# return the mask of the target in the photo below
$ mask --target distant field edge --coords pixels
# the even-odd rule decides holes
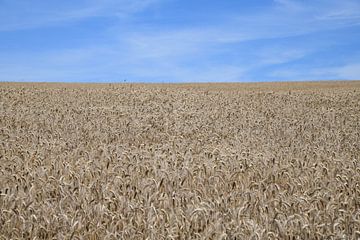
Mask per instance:
[[[52,88],[67,88],[88,87],[92,88],[115,87],[162,87],[198,88],[214,89],[229,90],[239,90],[237,89],[256,90],[260,89],[269,90],[298,90],[318,88],[360,88],[360,80],[318,80],[316,81],[285,81],[263,82],[201,82],[197,83],[193,82],[160,83],[150,83],[128,82],[104,83],[66,82],[18,82],[0,81],[0,87],[29,87]]]

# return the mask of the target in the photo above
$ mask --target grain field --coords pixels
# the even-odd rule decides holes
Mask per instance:
[[[78,84],[42,83],[0,83],[0,239],[356,239],[360,238],[360,81],[340,82],[237,84]]]

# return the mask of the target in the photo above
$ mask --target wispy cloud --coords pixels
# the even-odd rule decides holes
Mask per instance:
[[[245,74],[245,70],[240,67],[236,66],[226,65],[211,65],[195,66],[195,67],[175,65],[171,63],[169,64],[166,63],[158,65],[154,68],[150,66],[145,65],[136,67],[132,67],[128,73],[133,76],[133,78],[140,81],[148,79],[158,82],[229,82],[244,81],[248,81],[248,80]]]
[[[342,1],[334,0],[294,1],[296,0],[274,0],[275,5],[271,10],[253,15],[239,17],[239,23],[248,23],[252,28],[252,33],[266,33],[265,37],[281,37],[294,36],[312,33],[320,31],[326,31],[360,24],[360,2],[356,0],[346,0]]]
[[[295,81],[300,80],[322,80],[326,79],[337,80],[360,80],[360,63],[354,62],[338,66],[326,67],[307,67],[306,69],[302,68],[294,68],[282,69],[273,71],[270,75],[273,79],[290,81],[291,80]]]
[[[294,47],[284,47],[278,46],[276,47],[266,48],[262,50],[259,50],[257,54],[257,59],[259,59],[257,62],[258,65],[273,65],[287,63],[293,61],[298,60],[306,56],[312,52],[312,50],[296,48]]]
[[[353,64],[348,64],[346,65],[335,69],[334,71],[337,76],[342,79],[356,80],[360,80],[360,63],[351,63]]]
[[[9,0],[0,1],[0,31],[11,31],[23,29],[36,28],[50,26],[77,21],[93,17],[125,17],[143,10],[156,3],[160,2],[162,0],[86,0],[63,2],[65,1],[59,2],[51,0],[47,1],[37,0],[32,1],[20,0],[13,1]]]
[[[347,23],[352,23],[348,21],[353,19],[353,23],[360,23],[360,2],[358,1],[330,1],[326,11],[318,13],[317,19],[327,21],[344,21]]]

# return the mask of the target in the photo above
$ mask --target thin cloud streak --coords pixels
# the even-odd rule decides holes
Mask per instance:
[[[74,5],[62,3],[60,5],[50,1],[46,4],[42,1],[37,0],[30,2],[22,0],[15,1],[5,1],[0,4],[0,20],[0,31],[12,31],[53,26],[80,21],[85,19],[97,17],[103,17],[126,18],[151,6],[158,3],[162,0],[102,0],[88,0],[76,1]]]
[[[274,79],[290,81],[291,80],[295,81],[302,80],[321,80],[325,79],[336,80],[360,80],[360,63],[356,62],[348,63],[348,64],[330,67],[309,67],[305,72],[303,68],[294,68],[277,70],[272,72],[271,75]]]

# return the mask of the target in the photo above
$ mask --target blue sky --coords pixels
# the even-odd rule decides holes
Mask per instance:
[[[136,82],[200,82],[269,81],[327,80],[344,79],[360,79],[360,0],[232,0],[222,1],[200,0],[76,0],[72,1],[48,0],[0,0],[0,81],[116,82],[125,80]]]

